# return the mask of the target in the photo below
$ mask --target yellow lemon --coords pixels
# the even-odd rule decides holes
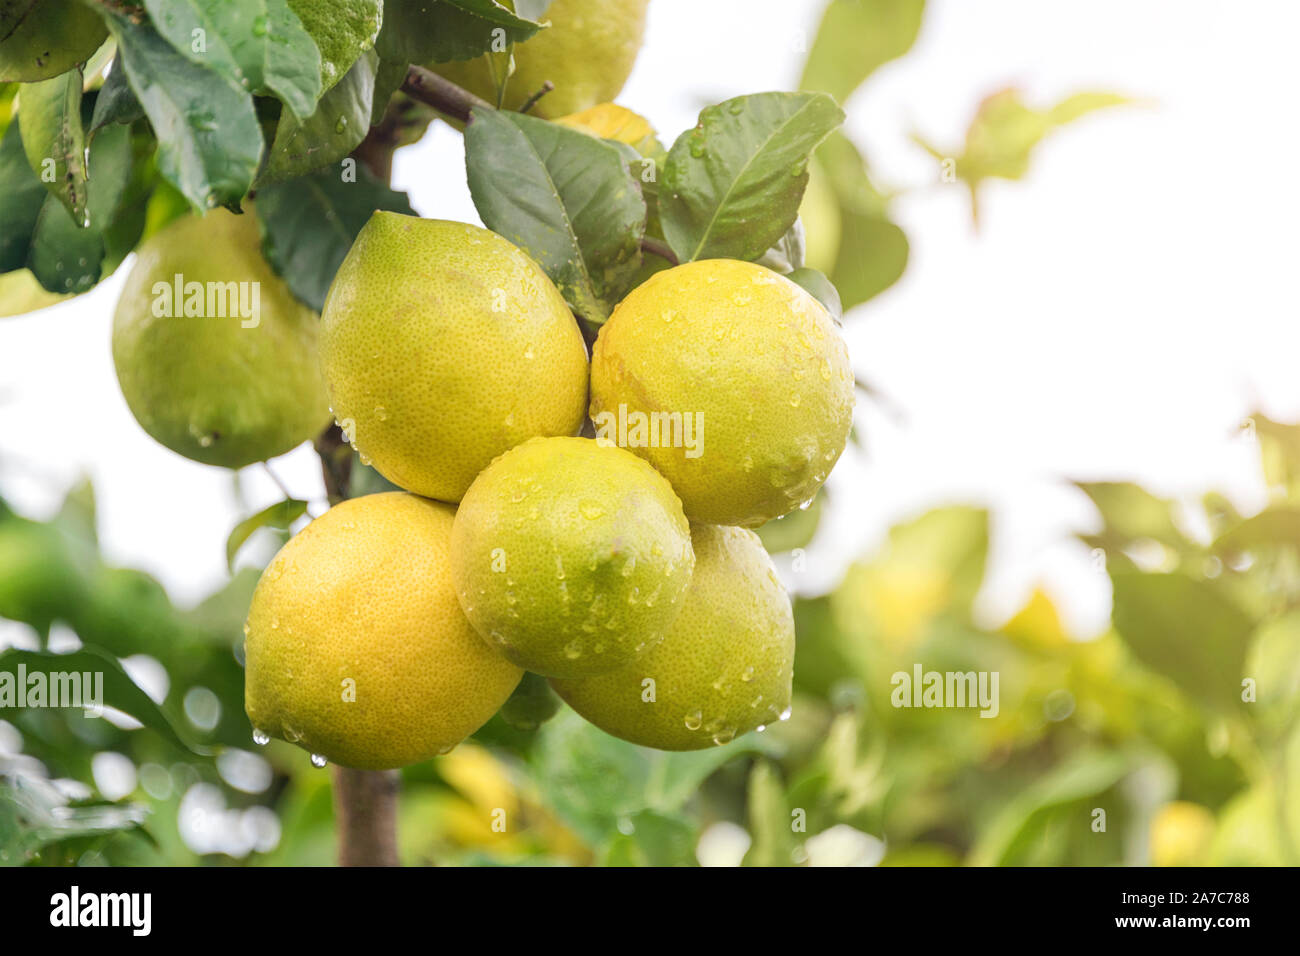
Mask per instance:
[[[1215,817],[1205,806],[1185,801],[1174,801],[1161,806],[1152,820],[1150,828],[1150,851],[1152,864],[1156,866],[1193,866],[1203,864],[1216,831]]]
[[[721,744],[785,716],[790,705],[795,642],[791,603],[755,533],[741,528],[695,525],[692,537],[697,564],[681,612],[663,640],[636,662],[613,673],[575,680],[551,680],[555,691],[584,718],[609,733],[631,742],[664,750],[693,750]]]
[[[847,349],[832,318],[814,297],[783,276],[755,264],[731,260],[702,260],[658,272],[634,290],[619,304],[599,334],[592,357],[591,410],[599,438],[611,440],[646,459],[671,481],[691,521],[753,527],[788,512],[812,498],[842,453],[852,421],[854,385]]]
[[[119,383],[131,411],[146,432],[173,451],[200,462],[236,468],[282,454],[317,435],[329,422],[328,406],[317,353],[318,316],[298,301],[261,255],[259,230],[252,214],[238,215],[216,209],[201,217],[187,216],[176,221],[141,245],[113,316],[112,350]]]
[[[492,651],[473,631],[457,603],[448,566],[453,507],[396,491],[343,501],[291,539],[266,568],[254,593],[246,629],[245,707],[254,728],[346,766],[364,769],[398,768],[448,751],[488,720],[509,697],[523,673]]]
[[[574,434],[581,427],[586,403],[588,364],[582,334],[560,293],[537,264],[505,239],[483,228],[463,223],[424,219],[380,211],[362,229],[331,285],[322,316],[320,355],[334,415],[358,452],[390,481],[414,493],[457,503],[479,472],[501,453],[530,437]]]
[[[452,569],[460,602],[476,629],[514,663],[545,676],[580,676],[610,671],[625,665],[658,641],[677,614],[694,565],[688,524],[670,485],[647,464],[626,451],[580,438],[549,438],[529,441],[498,458],[473,482],[458,511],[452,537]]]
[[[648,0],[553,0],[542,19],[551,25],[513,49],[514,71],[508,78],[503,108],[517,110],[549,80],[556,88],[539,99],[531,112],[546,119],[579,111],[615,99],[629,76],[642,43]],[[432,70],[493,104],[497,104],[497,86],[489,53],[472,60],[429,65]]]

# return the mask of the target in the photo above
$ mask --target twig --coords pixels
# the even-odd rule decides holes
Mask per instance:
[[[519,113],[528,113],[535,104],[545,95],[555,89],[554,83],[547,79],[538,90],[529,97],[519,109]]]
[[[467,123],[472,107],[492,108],[491,104],[438,75],[418,65],[411,65],[400,89],[409,96],[432,107],[442,113]]]
[[[652,254],[664,259],[674,266],[679,265],[679,258],[665,242],[650,236],[643,236],[640,243],[641,249],[645,252]]]

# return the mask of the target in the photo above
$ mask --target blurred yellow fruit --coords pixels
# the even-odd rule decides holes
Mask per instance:
[[[265,570],[254,594],[247,625],[245,705],[255,729],[289,741],[340,764],[361,769],[398,768],[448,751],[490,718],[513,691],[523,673],[494,652],[474,633],[456,601],[449,568],[449,545],[454,508],[398,491],[343,501],[290,540]]]
[[[1173,801],[1162,806],[1152,820],[1150,831],[1150,854],[1152,864],[1158,866],[1192,866],[1202,864],[1216,829],[1215,819],[1208,809],[1198,804],[1182,801]]]
[[[498,455],[530,437],[575,434],[583,422],[588,370],[586,350],[578,326],[558,290],[535,262],[506,240],[486,229],[463,223],[424,219],[380,211],[362,229],[333,281],[322,315],[321,358],[334,415],[358,452],[390,481],[417,494],[457,503],[476,476]]]
[[[516,111],[549,80],[556,88],[539,99],[530,112],[544,118],[554,118],[615,99],[631,72],[642,42],[648,0],[553,0],[541,20],[552,24],[513,49],[514,69],[507,82],[502,107]],[[498,86],[490,53],[471,60],[429,65],[432,70],[496,106]]]
[[[55,293],[49,292],[42,287],[30,270],[23,268],[0,275],[0,317],[8,317],[32,312],[63,301],[72,298],[71,294]]]
[[[460,506],[452,534],[452,568],[460,603],[477,630],[514,663],[542,675],[573,677],[606,672],[622,667],[659,641],[679,611],[694,565],[688,524],[669,483],[633,454],[583,438],[552,438],[529,441],[498,458],[474,482]]]
[[[558,694],[584,718],[609,733],[631,742],[664,750],[692,750],[718,745],[781,718],[790,706],[795,646],[794,625],[790,601],[755,533],[740,528],[698,525],[691,529],[696,565],[681,611],[663,640],[636,662],[613,673],[574,680],[551,680]]]
[[[787,513],[812,498],[842,453],[852,421],[854,385],[847,349],[832,318],[815,298],[791,281],[759,265],[733,260],[702,260],[656,273],[620,303],[600,332],[592,358],[591,411],[599,438],[607,438],[645,458],[672,482],[691,521],[752,527]],[[652,426],[635,430],[638,419]]]
[[[279,455],[316,436],[330,421],[317,351],[318,319],[314,312],[297,301],[261,255],[259,230],[252,214],[238,216],[219,208],[201,217],[183,216],[141,245],[115,311],[111,346],[119,383],[130,409],[144,430],[171,450],[199,462],[236,468]]]

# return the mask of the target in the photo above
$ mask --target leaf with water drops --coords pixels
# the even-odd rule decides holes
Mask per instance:
[[[697,125],[677,138],[665,161],[659,201],[665,237],[681,261],[709,258],[758,259],[793,226],[808,177],[807,165],[813,149],[844,121],[844,113],[827,94],[770,92],[738,97],[702,110]]]
[[[322,92],[321,57],[316,44],[286,0],[142,0],[156,29],[182,56],[225,77],[230,82],[253,93],[273,93],[299,118],[310,116]]]
[[[302,122],[290,114],[281,115],[266,167],[258,178],[259,185],[280,182],[335,163],[347,156],[364,138],[370,127],[374,96],[375,75],[380,59],[372,50],[359,56],[344,79],[322,96],[314,113]]]
[[[86,219],[87,190],[86,145],[81,115],[82,77],[80,69],[74,69],[58,77],[24,85],[21,94],[18,120],[25,152],[31,167],[48,191],[64,205],[77,224],[84,224]]]
[[[195,64],[179,54],[148,23],[137,23],[107,7],[103,12],[118,43],[120,65],[152,125],[158,142],[156,162],[161,174],[178,188],[196,209],[238,202],[249,189],[262,154],[262,136],[250,93],[214,72]]]
[[[465,134],[467,176],[474,203],[486,226],[522,248],[543,267],[577,314],[595,323],[603,322],[631,282],[640,263],[639,244],[645,228],[646,205],[621,151],[613,144],[576,130],[519,114],[476,108]]]
[[[524,42],[541,28],[540,24],[518,15],[496,0],[387,0],[384,12],[385,23],[376,47],[385,60],[423,65],[428,63],[470,59],[493,49],[499,40],[509,44]]]
[[[330,284],[356,236],[376,209],[414,215],[405,194],[394,191],[357,166],[355,182],[344,181],[339,168],[328,168],[259,190],[260,223],[265,233],[265,249],[268,259],[279,274],[283,276],[296,296],[317,311],[322,309]]]
[[[226,543],[226,557],[228,567],[233,569],[234,560],[239,550],[254,532],[262,528],[272,528],[287,531],[296,520],[306,513],[307,502],[295,499],[286,499],[270,506],[239,522],[231,532]]]

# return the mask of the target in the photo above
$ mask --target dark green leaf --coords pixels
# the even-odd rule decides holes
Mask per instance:
[[[563,704],[546,679],[536,674],[526,672],[520,683],[499,711],[501,718],[514,729],[528,731],[535,730],[557,714]]]
[[[314,113],[302,123],[290,114],[282,114],[266,168],[258,179],[260,184],[280,182],[332,164],[344,158],[363,140],[369,129],[374,101],[375,71],[380,61],[374,51],[367,51],[357,59],[344,79],[329,90],[320,100]]]
[[[387,0],[384,13],[384,27],[376,47],[385,60],[423,65],[433,62],[470,59],[486,52],[526,40],[540,29],[540,24],[518,16],[505,6],[492,0]]]
[[[119,61],[115,62],[97,96],[89,132],[91,138],[102,127],[115,123],[130,124],[144,117],[144,111],[129,84],[126,74]]]
[[[863,80],[883,64],[904,54],[911,48],[919,32],[924,10],[924,0],[831,0],[824,13],[805,66],[800,89],[829,93],[843,104]]]
[[[541,265],[579,315],[596,323],[603,322],[632,279],[639,265],[639,243],[644,230],[647,207],[618,147],[584,133],[524,115],[476,108],[465,133],[467,176],[473,200],[486,226],[522,248]]]
[[[256,530],[267,527],[286,530],[307,511],[307,502],[295,499],[287,499],[270,506],[242,521],[231,532],[226,543],[226,555],[228,567],[233,568],[235,558],[240,548]]]
[[[396,192],[374,179],[362,167],[356,167],[356,181],[346,181],[337,169],[326,169],[261,190],[258,194],[259,220],[265,232],[267,255],[274,267],[285,279],[296,296],[317,311],[321,310],[331,282],[358,232],[377,209],[414,215],[405,194]]]
[[[86,144],[81,118],[82,74],[78,68],[57,77],[23,86],[18,120],[24,147],[30,166],[52,196],[59,200],[79,225],[85,221],[87,197]]]
[[[808,158],[817,145],[843,121],[844,114],[829,95],[818,93],[763,93],[732,99],[702,111],[696,127],[677,138],[665,163],[659,201],[665,237],[682,262],[704,258],[758,259],[793,225],[808,177]]]
[[[5,183],[0,193],[0,273],[26,267],[31,241],[47,193],[40,181],[32,172],[25,154],[18,123],[11,123],[0,141],[0,182]]]
[[[47,675],[45,682],[52,690],[54,683],[48,675],[93,675],[91,682],[95,688],[82,687],[90,702],[113,707],[129,715],[182,749],[202,755],[205,751],[186,742],[159,707],[125,672],[116,658],[90,647],[85,647],[68,655],[10,649],[0,654],[0,674],[11,673],[15,693],[20,666],[25,670],[30,685],[30,676],[38,672]],[[0,717],[11,718],[21,710],[16,701],[0,695]],[[94,697],[102,679],[102,699],[96,701]],[[77,685],[85,685],[85,678],[78,678]]]
[[[1140,660],[1155,671],[1169,677],[1196,700],[1227,709],[1240,703],[1240,681],[1249,638],[1254,628],[1253,620],[1212,582],[1194,579],[1183,574],[1147,574],[1126,569],[1112,573],[1115,627]]]
[[[794,270],[787,275],[789,279],[802,287],[816,298],[834,318],[839,319],[842,315],[842,304],[836,287],[825,275],[815,269],[805,268],[800,268]]]
[[[184,58],[219,73],[236,86],[258,93],[273,93],[300,119],[311,115],[322,92],[321,59],[318,48],[286,0],[142,0],[157,30]]]
[[[176,52],[149,24],[135,24],[126,16],[106,10],[128,81],[153,126],[158,142],[158,170],[198,209],[240,201],[252,183],[262,152],[261,131],[250,94],[213,72],[192,63]]]

